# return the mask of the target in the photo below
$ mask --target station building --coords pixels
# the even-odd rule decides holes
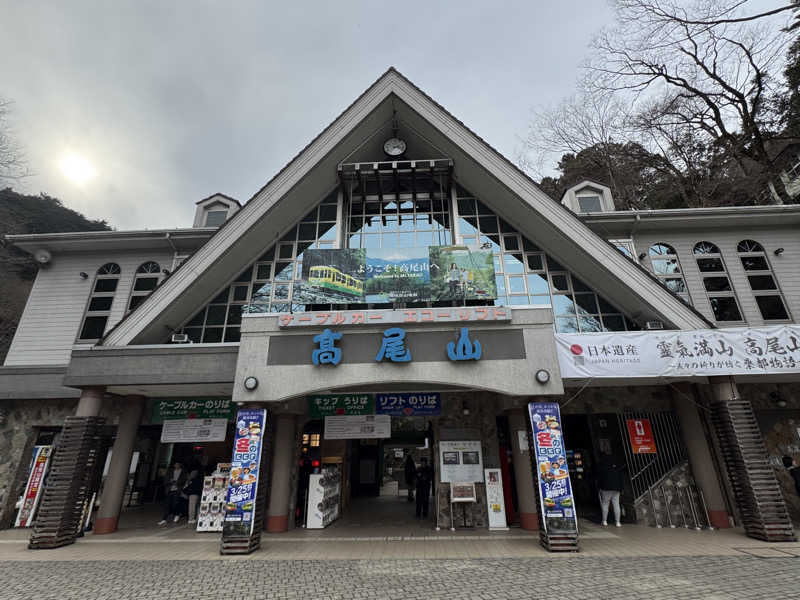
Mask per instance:
[[[340,480],[330,519],[360,511],[364,520],[394,517],[376,508],[379,498],[404,495],[403,462],[427,457],[435,472],[428,525],[490,527],[494,511],[508,525],[537,530],[543,520],[527,408],[530,401],[559,403],[577,516],[597,519],[596,465],[609,456],[625,466],[624,521],[654,526],[689,521],[714,528],[737,526],[762,539],[792,539],[800,503],[781,457],[800,458],[800,327],[800,206],[760,206],[695,209],[617,211],[609,187],[587,180],[566,191],[559,201],[549,197],[524,173],[398,72],[391,68],[244,204],[218,193],[198,202],[193,226],[184,229],[9,235],[6,242],[33,255],[41,265],[0,376],[0,526],[11,527],[35,446],[67,447],[61,431],[67,417],[99,418],[103,456],[112,455],[89,491],[102,487],[93,534],[112,533],[127,516],[126,506],[160,502],[160,481],[173,462],[196,463],[208,471],[230,460],[238,406],[268,409],[262,460],[264,528],[270,535],[309,524],[309,475],[331,465]],[[364,293],[341,265],[315,272],[321,296],[308,295],[308,255],[330,249],[331,256],[409,258],[419,247],[457,253],[467,247],[489,255],[489,281],[453,262],[438,267],[444,287],[436,298]],[[472,467],[475,498],[454,511],[445,450],[461,443],[470,447],[456,458]],[[639,348],[668,337],[692,359],[661,373],[640,368]],[[489,502],[481,469],[499,469],[504,506]],[[628,424],[645,421],[655,450],[641,453]],[[747,369],[725,349],[740,342]],[[360,417],[346,422],[337,434],[327,417]],[[703,337],[724,351],[705,356]]]

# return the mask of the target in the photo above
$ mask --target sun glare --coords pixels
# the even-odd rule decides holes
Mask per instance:
[[[75,154],[68,154],[60,161],[60,168],[63,174],[70,180],[75,183],[80,185],[85,183],[95,175],[95,171],[92,165],[82,156]]]

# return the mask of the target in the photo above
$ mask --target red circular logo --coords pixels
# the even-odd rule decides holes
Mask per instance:
[[[582,346],[578,344],[572,344],[570,347],[571,352],[575,355],[581,355],[583,352]]]

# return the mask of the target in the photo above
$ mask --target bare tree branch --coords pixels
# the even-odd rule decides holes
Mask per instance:
[[[23,150],[14,137],[10,121],[10,117],[12,102],[0,98],[0,183],[11,183],[32,175],[28,167]]]

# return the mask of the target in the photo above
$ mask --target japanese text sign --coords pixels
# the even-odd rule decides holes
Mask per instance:
[[[33,525],[36,510],[42,493],[44,478],[47,472],[52,450],[52,446],[34,446],[30,472],[20,508],[15,520],[15,527],[29,527]]]
[[[373,414],[375,411],[375,404],[374,397],[370,394],[330,394],[326,395],[316,395],[308,397],[310,417],[316,419],[336,415],[362,415]]]
[[[392,310],[336,311],[293,313],[284,313],[278,318],[279,328],[366,325],[446,323],[451,322],[509,322],[511,318],[511,310],[504,307],[457,307],[455,308],[415,308]]]
[[[540,492],[540,500],[545,530],[575,531],[577,527],[577,520],[568,469],[559,407],[558,403],[530,403],[528,406],[533,435],[534,448]]]
[[[650,421],[649,419],[627,419],[626,424],[633,454],[656,454],[657,452]]]
[[[441,398],[439,393],[393,393],[391,394],[377,394],[376,399],[376,414],[385,414],[395,416],[433,416],[441,414]]]
[[[266,422],[266,410],[261,409],[238,410],[236,421],[236,428],[229,480],[226,496],[225,515],[223,527],[225,536],[236,536],[247,537],[252,534],[257,494],[264,426]]]
[[[166,420],[181,419],[230,419],[233,415],[233,405],[229,398],[214,398],[182,399],[157,399],[153,401],[151,423],[160,423]]]

